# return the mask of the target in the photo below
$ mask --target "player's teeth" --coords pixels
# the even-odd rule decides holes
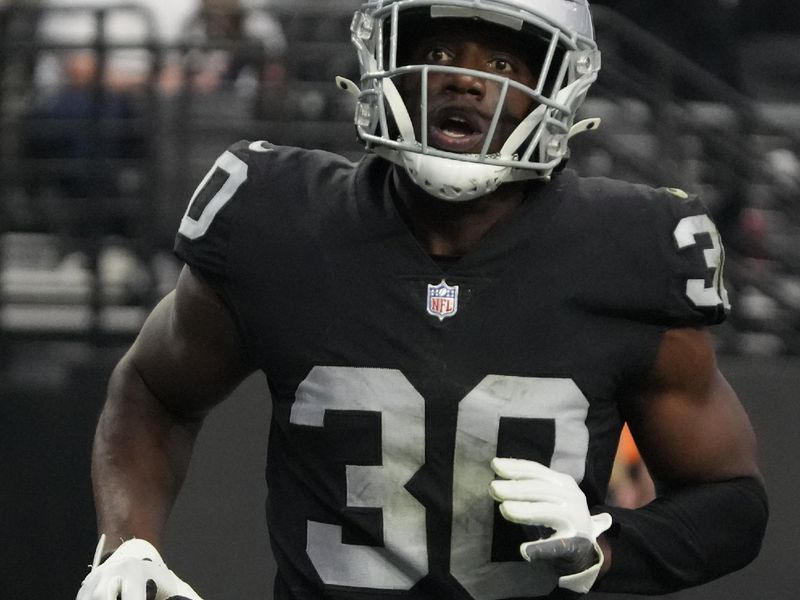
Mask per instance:
[[[464,137],[470,133],[469,129],[471,129],[465,119],[454,117],[447,120],[442,128],[444,132],[452,137]]]

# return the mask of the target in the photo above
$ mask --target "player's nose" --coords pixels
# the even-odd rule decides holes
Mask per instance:
[[[444,89],[449,92],[469,95],[481,98],[485,95],[486,89],[486,79],[475,72],[460,71],[446,74],[446,79]],[[469,69],[469,67],[461,67],[464,69]]]
[[[458,49],[454,61],[450,66],[457,68],[458,70],[438,74],[441,78],[440,88],[451,93],[468,94],[482,99],[486,92],[487,80],[480,74],[485,68],[486,61],[478,49],[467,44]]]

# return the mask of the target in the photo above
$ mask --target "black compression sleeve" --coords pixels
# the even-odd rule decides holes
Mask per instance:
[[[607,535],[611,548],[611,568],[594,587],[596,591],[650,594],[662,594],[701,584],[741,568],[754,559],[759,552],[768,516],[767,498],[763,485],[754,478],[743,477],[726,481],[689,486],[670,491],[642,508],[634,510],[615,507],[602,507],[613,516],[614,525]]]

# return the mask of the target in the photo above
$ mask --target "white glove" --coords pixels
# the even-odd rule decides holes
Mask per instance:
[[[101,535],[94,557],[90,572],[83,581],[75,600],[202,600],[198,594],[187,584],[181,580],[166,566],[158,552],[149,542],[141,539],[132,539],[125,542],[105,561],[100,565],[106,535]]]
[[[611,516],[607,513],[590,515],[585,496],[571,476],[557,472],[534,461],[506,458],[493,458],[491,465],[495,473],[503,479],[495,480],[490,484],[490,492],[493,498],[499,502],[501,513],[506,520],[525,525],[551,528],[555,532],[547,538],[521,544],[520,552],[527,561],[544,560],[551,562],[559,575],[559,587],[580,593],[587,593],[597,578],[604,559],[603,554],[596,540],[599,535],[611,526]]]

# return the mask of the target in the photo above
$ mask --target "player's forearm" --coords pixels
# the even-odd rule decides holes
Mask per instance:
[[[603,540],[611,548],[609,568],[595,586],[597,591],[654,594],[662,594],[701,584],[743,567],[754,559],[759,551],[768,515],[767,499],[762,484],[755,478],[744,477],[726,481],[683,488],[664,495],[644,507],[634,510],[611,507],[602,507],[612,514],[615,524]]]
[[[100,417],[95,437],[92,462],[92,476],[99,532],[107,534],[109,549],[116,547],[121,540],[137,537],[146,539],[156,546],[160,544],[166,522],[186,473],[199,422],[182,420],[168,412],[152,394],[131,365],[123,360],[112,375],[107,400]]]

